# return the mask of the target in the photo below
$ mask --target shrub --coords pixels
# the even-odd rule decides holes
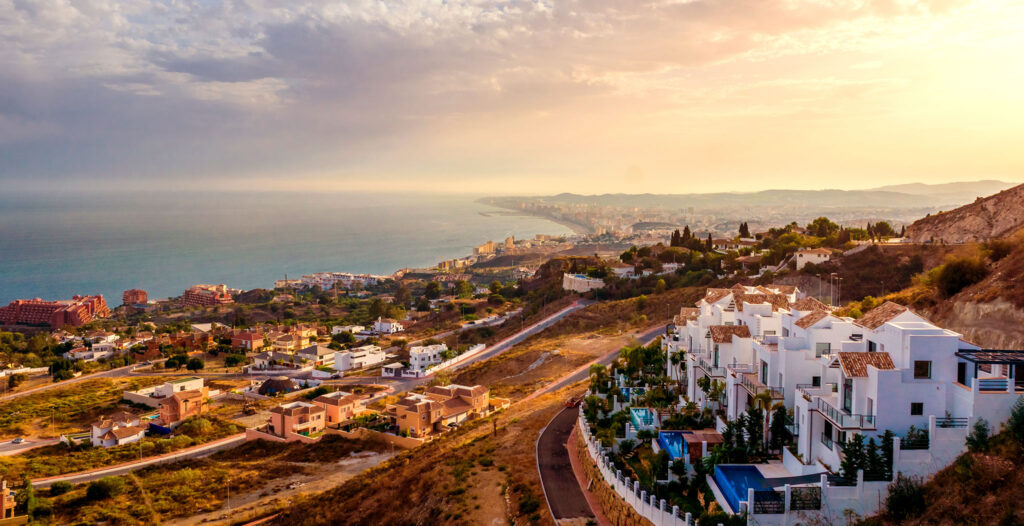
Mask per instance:
[[[1014,439],[1020,443],[1024,443],[1024,397],[1020,397],[1014,405],[1011,411],[1010,417],[1007,423],[1008,428]]]
[[[989,441],[990,429],[988,423],[985,419],[979,419],[974,425],[966,440],[966,445],[971,452],[986,452],[989,448]]]
[[[121,477],[105,477],[89,484],[86,493],[87,500],[94,501],[104,500],[120,494],[124,488],[124,481]]]
[[[1013,248],[1013,244],[1009,241],[1005,240],[991,240],[985,244],[985,249],[987,250],[989,259],[993,262],[998,261],[1009,255]]]
[[[59,481],[52,484],[49,489],[49,494],[52,496],[58,496],[66,493],[73,489],[73,485],[71,483],[64,481]]]
[[[942,295],[946,297],[950,297],[958,293],[967,287],[981,281],[988,273],[987,267],[980,259],[953,259],[943,264],[935,279],[935,284]]]
[[[531,493],[522,496],[519,501],[519,512],[525,515],[532,513],[539,509],[540,505],[539,499]]]
[[[925,509],[924,489],[921,480],[915,477],[906,477],[899,474],[896,479],[889,487],[889,494],[885,503],[887,515],[894,520],[903,521],[920,515]]]

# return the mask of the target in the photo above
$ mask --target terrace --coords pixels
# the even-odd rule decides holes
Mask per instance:
[[[752,372],[748,372],[740,375],[740,383],[751,395],[756,397],[761,393],[769,393],[772,399],[776,400],[780,400],[784,399],[784,392],[782,388],[769,386],[764,384],[758,379],[758,375]]]
[[[875,419],[874,415],[852,414],[848,412],[837,408],[838,405],[836,396],[830,394],[830,397],[820,396],[817,397],[817,405],[813,408],[834,424],[841,429],[875,429]]]

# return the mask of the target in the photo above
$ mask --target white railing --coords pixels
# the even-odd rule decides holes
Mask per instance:
[[[588,425],[581,410],[579,418],[578,427],[587,445],[588,454],[597,465],[604,481],[640,515],[652,523],[659,526],[695,526],[695,520],[689,512],[681,516],[678,505],[669,507],[664,499],[659,499],[655,496],[640,488],[640,483],[623,475],[621,471],[616,469],[608,454],[597,439],[590,433]]]

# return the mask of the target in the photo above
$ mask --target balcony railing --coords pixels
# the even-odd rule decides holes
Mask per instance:
[[[830,420],[837,426],[841,428],[875,429],[875,417],[871,415],[852,414],[838,409],[834,407],[822,398],[818,396],[817,401],[817,410]]]
[[[713,366],[705,357],[699,356],[697,360],[699,366],[707,372],[709,376],[714,377],[725,377],[726,369],[722,367]]]
[[[969,419],[965,417],[942,417],[940,418],[936,418],[936,427],[941,428],[967,428]]]
[[[821,443],[826,446],[829,450],[833,449],[833,442],[832,437],[824,433],[822,433],[821,436]]]
[[[778,387],[767,386],[756,379],[756,375],[752,374],[744,374],[740,376],[741,384],[754,396],[756,396],[763,392],[767,392],[770,393],[772,399],[784,399],[784,394],[783,389]]]
[[[736,363],[726,366],[731,372],[739,374],[748,373],[753,373],[755,370],[755,366],[752,364],[747,364]]]

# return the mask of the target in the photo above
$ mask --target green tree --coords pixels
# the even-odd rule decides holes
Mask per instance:
[[[431,281],[427,283],[425,290],[424,295],[427,299],[436,299],[440,298],[441,294],[441,286],[439,282]]]
[[[885,503],[886,513],[889,517],[897,521],[904,521],[919,516],[926,508],[923,483],[919,478],[899,475],[889,487],[889,493]]]
[[[105,500],[122,493],[124,488],[124,481],[121,477],[111,476],[102,478],[89,484],[86,491],[86,499],[90,501],[96,501]]]
[[[1010,417],[1007,423],[1007,427],[1012,437],[1019,443],[1024,443],[1024,397],[1019,397],[1012,407]]]
[[[455,282],[454,293],[456,297],[462,299],[471,298],[473,294],[474,288],[469,282],[463,280],[459,280]]]
[[[49,489],[49,496],[58,496],[66,493],[73,489],[73,485],[71,483],[64,481],[59,481],[52,483]]]
[[[394,302],[395,305],[406,306],[410,304],[412,296],[410,291],[408,287],[403,283],[399,285],[399,286],[395,293]]]
[[[191,358],[187,363],[186,367],[189,371],[193,371],[193,372],[201,370],[204,368],[204,363],[201,359],[197,358]]]
[[[971,452],[987,452],[989,448],[989,442],[990,430],[988,422],[983,418],[976,421],[966,439],[966,445]]]
[[[866,480],[871,480],[875,481],[887,479],[887,469],[884,458],[874,437],[871,437],[867,443],[865,451],[865,468],[864,466]]]
[[[965,288],[982,280],[988,274],[988,270],[984,262],[978,259],[970,258],[961,258],[947,261],[940,269],[936,278],[936,285],[940,293],[946,297],[950,297],[958,293]]]
[[[852,439],[840,444],[844,456],[841,461],[840,466],[841,477],[848,483],[856,482],[858,470],[862,470],[866,468],[866,454],[864,440],[864,436],[857,432]]]
[[[33,515],[36,505],[36,499],[33,486],[30,480],[26,479],[24,487],[16,493],[15,500],[17,507],[22,510],[27,515]]]
[[[833,222],[826,217],[819,217],[806,226],[808,234],[818,237],[828,237],[837,234],[840,228],[837,224]]]
[[[751,236],[748,224],[745,222],[741,222],[738,233],[741,238],[750,238]]]

